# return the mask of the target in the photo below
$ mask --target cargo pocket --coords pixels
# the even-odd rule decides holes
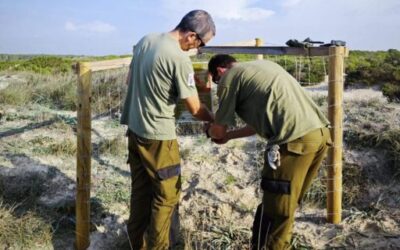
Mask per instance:
[[[172,166],[171,166],[157,170],[156,175],[158,179],[159,180],[157,185],[158,195],[159,195],[170,202],[178,202],[179,198],[179,194],[181,189],[181,168],[180,164]]]
[[[160,180],[165,180],[175,176],[177,176],[181,174],[181,167],[179,163],[178,165],[172,166],[165,168],[157,170],[157,175]]]
[[[154,144],[155,141],[150,139],[144,138],[136,135],[135,137],[138,144],[138,145],[145,146],[151,145]]]
[[[332,141],[330,136],[329,136],[326,142],[326,144],[328,147],[332,147],[333,145],[333,141]]]
[[[308,154],[317,152],[320,149],[321,145],[320,143],[304,142],[291,142],[287,143],[287,150],[290,152],[300,155],[306,155]]]
[[[265,207],[264,209],[266,213],[273,218],[273,216],[281,216],[286,217],[290,216],[291,208],[290,204],[290,200],[291,186],[290,181],[283,180],[279,180],[263,178],[261,182],[261,187],[264,191],[264,201]]]
[[[178,142],[176,140],[172,140],[169,142],[168,149],[168,153],[171,161],[171,165],[176,165],[180,163],[180,159],[179,148]]]

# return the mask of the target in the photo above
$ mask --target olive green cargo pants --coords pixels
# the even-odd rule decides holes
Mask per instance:
[[[252,249],[289,249],[292,235],[292,229],[294,221],[294,213],[304,195],[309,188],[313,180],[317,175],[321,164],[326,154],[328,147],[331,143],[329,128],[320,128],[286,144],[280,145],[281,166],[274,170],[270,167],[266,158],[262,175],[261,186],[264,192],[262,203],[258,206],[255,217],[253,226]]]
[[[174,224],[178,224],[177,207],[181,191],[181,174],[179,150],[177,140],[167,140],[161,141],[142,138],[128,131],[128,141],[129,157],[128,161],[130,165],[132,182],[131,187],[130,216],[127,225],[130,242],[133,249],[151,249],[164,250],[170,247],[171,228],[171,220],[174,219]],[[172,229],[176,229],[177,225],[173,225]]]

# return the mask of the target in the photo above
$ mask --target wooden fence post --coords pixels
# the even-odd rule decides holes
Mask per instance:
[[[263,42],[261,38],[256,38],[255,41],[255,46],[258,47],[262,46]],[[264,57],[263,54],[257,54],[257,55],[256,59],[259,60],[263,60]]]
[[[91,74],[90,65],[87,63],[78,63],[78,73],[79,75],[77,93],[78,98],[77,109],[77,168],[76,191],[77,191],[76,198],[76,248],[79,250],[87,249],[90,244],[89,238],[90,220],[90,195],[91,173],[91,91]]]
[[[342,126],[343,122],[343,109],[342,105],[343,101],[344,75],[344,67],[345,47],[329,47],[329,72],[328,95],[328,117],[332,127],[330,131],[333,142],[333,146],[329,148],[327,162],[328,167],[327,188],[327,218],[328,222],[336,224],[341,223],[342,207],[342,161],[343,139],[343,130]]]

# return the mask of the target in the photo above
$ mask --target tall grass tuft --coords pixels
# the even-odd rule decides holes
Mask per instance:
[[[117,111],[121,111],[123,103],[125,96],[127,85],[124,83],[126,82],[127,70],[125,69],[121,69],[117,70],[100,72],[93,74],[92,81],[92,109],[95,114],[100,114],[108,112],[112,113]]]
[[[60,156],[65,155],[70,156],[75,155],[77,149],[75,140],[74,140],[70,138],[66,138],[60,141],[57,141],[49,137],[41,136],[39,136],[29,141],[28,143],[33,149],[32,151],[37,154],[42,155],[53,155]]]
[[[116,137],[118,138],[108,139],[104,139],[100,141],[97,148],[97,152],[101,154],[105,154],[120,155],[124,154],[126,149],[126,145],[125,138],[123,137]]]
[[[21,74],[20,79],[11,83],[4,89],[0,93],[0,104],[5,104],[17,106],[25,106],[31,104],[39,104],[54,109],[76,111],[77,89],[77,76],[72,73],[49,75],[45,75],[25,72]],[[126,76],[126,69],[121,69],[108,72],[102,72],[93,74],[92,83],[92,109],[95,114],[103,113],[117,109],[119,111],[123,102],[124,96],[126,92],[126,86],[125,82]]]
[[[46,249],[51,247],[52,234],[52,230],[50,225],[40,217],[36,216],[34,212],[28,212],[20,216],[16,216],[14,212],[17,206],[12,206],[4,205],[0,200],[0,249],[30,249],[34,248],[41,249]]]
[[[19,81],[13,82],[0,92],[0,104],[5,104],[19,106],[24,106],[30,104],[40,104],[51,108],[65,110],[75,110],[76,106],[75,102],[76,96],[76,76],[72,74],[52,75],[43,75],[32,73],[22,74],[23,81]]]

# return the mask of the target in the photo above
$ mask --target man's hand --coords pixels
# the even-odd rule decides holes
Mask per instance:
[[[195,73],[194,78],[196,82],[196,86],[199,88],[200,92],[210,92],[211,90],[211,82],[209,80],[206,82],[202,80],[198,77]]]
[[[227,126],[223,125],[220,125],[216,123],[211,123],[209,129],[207,130],[209,135],[213,139],[219,140],[224,138],[226,135]]]
[[[205,121],[211,122],[214,120],[214,116],[208,109],[205,105],[201,103],[198,95],[197,94],[192,96],[185,98],[184,101],[189,112],[196,118],[200,120]]]
[[[211,141],[217,144],[224,144],[228,142],[230,138],[226,130],[227,128],[227,126],[219,125],[214,123],[210,123],[206,131],[207,136],[210,137],[211,137]]]
[[[220,139],[212,139],[212,143],[213,142],[220,145],[227,143],[229,140],[230,139],[226,136]]]

